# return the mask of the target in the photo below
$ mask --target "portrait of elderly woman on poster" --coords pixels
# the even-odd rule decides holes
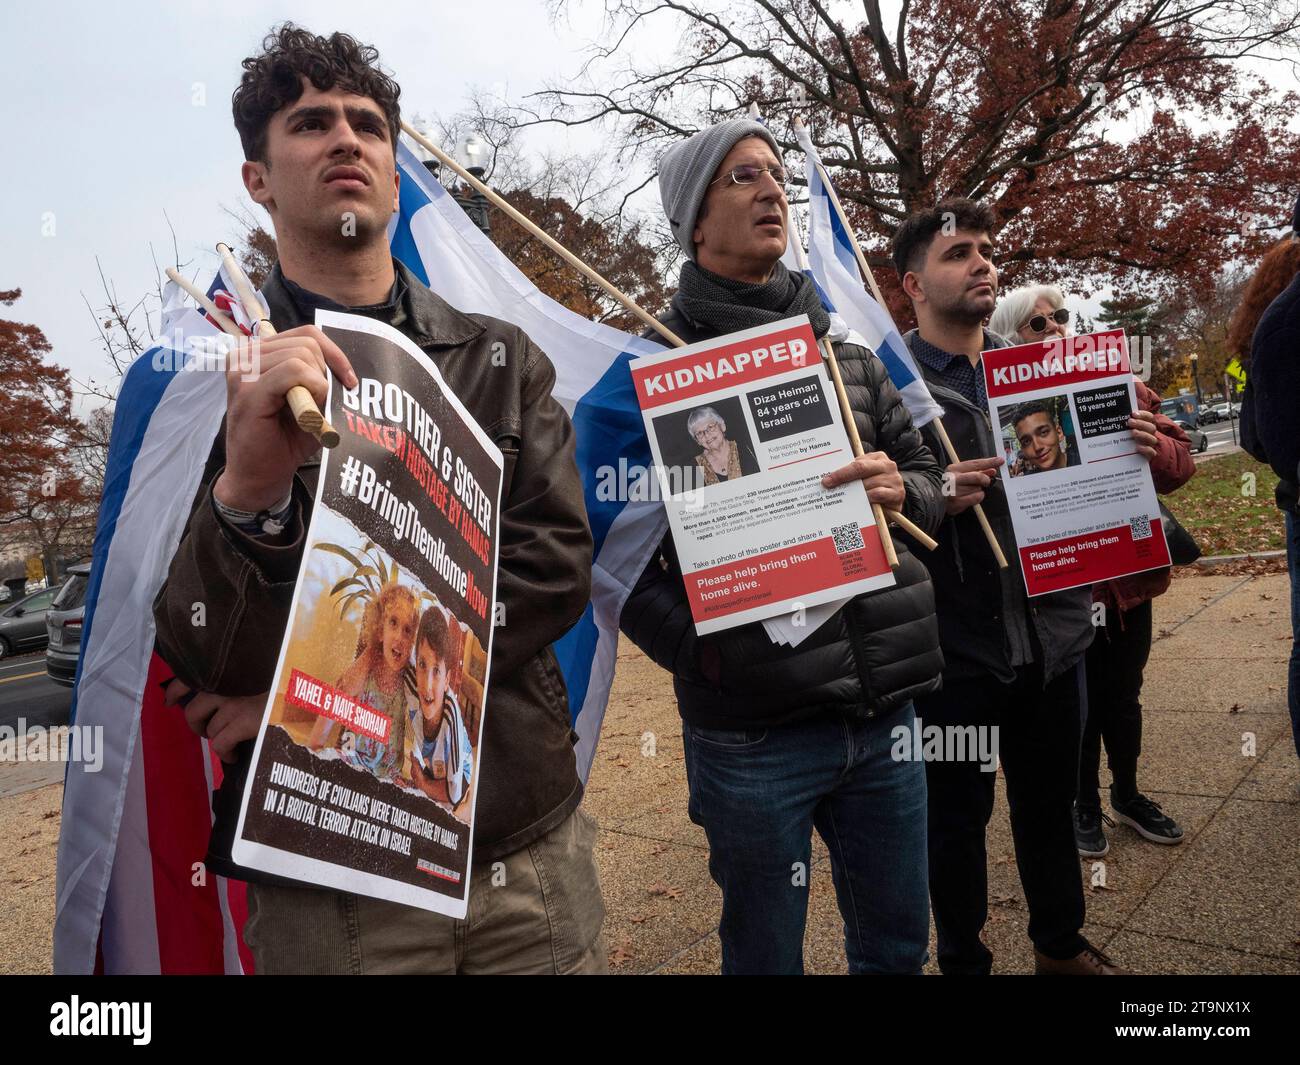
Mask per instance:
[[[1001,296],[989,321],[989,330],[1006,338],[1013,344],[1044,342],[1070,335],[1070,312],[1066,309],[1063,293],[1058,287],[1050,285],[1038,285],[1019,288],[1008,292]]]
[[[747,442],[728,437],[726,420],[710,405],[694,409],[687,418],[686,427],[691,437],[702,450],[695,457],[696,464],[703,470],[704,486],[719,484],[759,472],[760,467],[752,449]]]

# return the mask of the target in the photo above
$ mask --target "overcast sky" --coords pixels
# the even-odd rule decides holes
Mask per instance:
[[[237,236],[239,227],[222,210],[247,205],[239,175],[242,154],[228,105],[245,56],[255,53],[268,27],[288,18],[322,34],[338,28],[375,45],[402,87],[403,113],[455,114],[475,85],[513,98],[578,71],[584,45],[599,31],[599,4],[582,20],[553,28],[539,0],[475,0],[463,4],[396,2],[358,4],[324,0],[306,3],[189,0],[133,5],[23,1],[0,6],[4,59],[0,66],[0,134],[10,155],[0,207],[4,251],[0,259],[0,289],[22,288],[22,299],[0,315],[40,325],[54,346],[54,359],[80,379],[105,376],[105,362],[82,293],[97,307],[103,302],[95,256],[125,302],[132,302],[154,285],[151,242],[161,267],[172,263],[171,219],[183,263],[206,274],[215,268],[214,243]],[[534,135],[526,147],[538,150],[566,136],[559,130]]]

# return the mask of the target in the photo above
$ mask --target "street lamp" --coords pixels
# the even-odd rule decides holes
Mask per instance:
[[[471,133],[460,141],[455,154],[457,162],[479,180],[483,180],[491,154],[490,145],[478,134]],[[486,235],[490,237],[489,202],[482,192],[459,183],[452,191],[453,196],[473,223]],[[412,139],[412,149],[428,171],[437,179],[440,174],[440,164],[437,158],[420,144]],[[431,142],[436,142],[436,134],[431,124],[417,121],[416,129]]]
[[[484,178],[491,151],[490,147],[484,139],[477,134],[472,133],[460,141],[456,154],[457,161],[471,174],[481,182]],[[490,237],[490,222],[487,198],[479,190],[463,185],[457,189],[456,197],[470,219],[485,235]]]
[[[1191,370],[1196,397],[1198,416],[1203,404],[1201,388],[1198,375],[1198,356],[1195,352],[1190,355]]]
[[[418,141],[408,137],[409,144],[413,152],[435,179],[439,176],[440,165],[435,157]],[[436,137],[432,125],[426,122],[422,122],[417,119],[415,127],[419,133],[431,142],[436,142]]]

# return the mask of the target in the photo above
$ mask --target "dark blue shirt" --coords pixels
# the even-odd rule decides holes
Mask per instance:
[[[953,355],[925,341],[917,331],[911,336],[910,349],[916,358],[938,373],[945,385],[982,409],[987,409],[987,396],[981,363],[972,364],[966,355]],[[984,350],[1007,346],[1000,337],[984,329]]]
[[[1005,661],[1013,668],[1022,668],[1041,656],[1035,652],[1028,612],[1030,607],[1016,562],[1014,546],[1003,544],[1004,552],[1011,560],[1010,566],[997,570],[1002,590]],[[944,385],[980,408],[987,426],[987,395],[981,362],[972,365],[967,356],[949,353],[924,340],[917,330],[911,330],[904,339],[916,359],[937,373]],[[983,333],[985,350],[1007,347],[1012,342],[986,329]],[[993,675],[1004,679],[996,668]],[[1021,609],[1015,609],[1008,604],[1019,604]]]

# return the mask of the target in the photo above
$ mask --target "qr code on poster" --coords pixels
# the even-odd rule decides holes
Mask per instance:
[[[865,546],[860,528],[855,524],[850,523],[834,527],[831,530],[837,555],[863,550]]]
[[[1130,518],[1131,537],[1133,541],[1143,540],[1152,537],[1150,519],[1148,515],[1138,515]]]

